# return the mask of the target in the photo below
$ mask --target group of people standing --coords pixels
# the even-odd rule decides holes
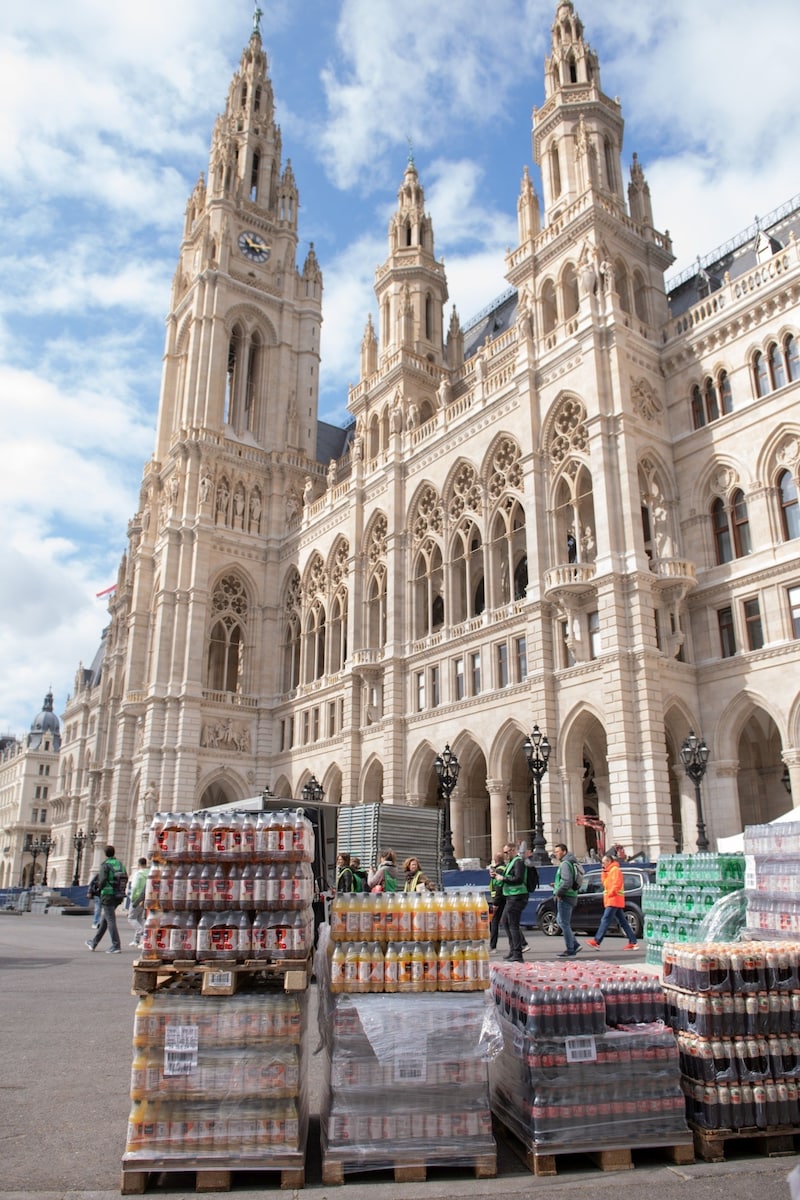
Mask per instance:
[[[490,926],[490,949],[495,951],[501,926],[506,927],[510,949],[505,961],[523,962],[522,955],[527,946],[520,928],[520,920],[530,893],[538,887],[538,873],[528,857],[526,841],[520,841],[517,845],[507,844],[496,854],[489,868],[492,916]],[[583,948],[572,930],[572,920],[584,871],[565,843],[557,843],[552,852],[557,865],[552,889],[556,902],[556,917],[564,938],[565,949],[557,956],[563,958],[575,957]],[[587,946],[598,949],[613,924],[617,923],[628,940],[625,950],[638,949],[636,936],[625,915],[624,881],[620,864],[612,850],[602,855],[603,915],[595,936],[587,939]]]
[[[414,856],[407,857],[402,864],[402,879],[394,850],[389,848],[381,852],[379,862],[371,871],[363,871],[358,858],[344,852],[337,854],[336,892],[341,893],[361,892],[390,893],[399,891],[410,892],[436,891],[435,885],[423,872],[418,858]]]

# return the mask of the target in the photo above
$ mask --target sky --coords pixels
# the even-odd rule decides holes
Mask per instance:
[[[56,713],[62,713],[80,664],[90,665],[107,621],[106,600],[95,595],[114,583],[145,464],[153,450],[167,307],[189,192],[208,164],[211,130],[252,29],[253,0],[69,0],[0,4],[0,411],[4,460],[0,480],[6,544],[0,563],[0,733],[24,734],[51,688]],[[361,336],[374,303],[373,272],[387,255],[386,231],[411,145],[454,304],[464,324],[505,290],[504,251],[516,243],[516,201],[525,164],[539,186],[531,149],[531,111],[543,101],[543,70],[556,0],[261,0],[261,28],[286,158],[291,158],[300,194],[298,261],[312,241],[324,275],[320,417],[344,423],[348,385],[357,382]],[[751,0],[575,0],[588,40],[599,56],[603,91],[623,104],[625,173],[636,151],[650,186],[656,228],[671,233],[676,260],[668,280],[800,193],[797,117],[800,107],[800,74],[782,49],[800,41],[800,4],[775,0],[764,11]]]

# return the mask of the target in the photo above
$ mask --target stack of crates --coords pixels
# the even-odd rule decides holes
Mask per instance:
[[[661,963],[664,943],[687,943],[695,941],[699,925],[713,905],[723,896],[744,886],[745,860],[743,854],[697,853],[662,855],[658,861],[655,882],[644,886],[642,901],[645,937],[647,941],[646,962],[657,965]]]

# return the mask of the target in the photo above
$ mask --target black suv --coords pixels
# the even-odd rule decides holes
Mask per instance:
[[[592,934],[596,933],[603,915],[603,890],[600,872],[587,873],[582,884],[573,913],[572,926],[574,932]],[[641,938],[643,932],[642,891],[644,885],[655,881],[655,869],[639,867],[623,867],[623,878],[625,897],[625,914],[637,939]],[[544,933],[550,936],[558,936],[561,932],[556,915],[556,899],[552,895],[539,903],[537,910],[537,923]],[[616,922],[608,933],[622,934]]]

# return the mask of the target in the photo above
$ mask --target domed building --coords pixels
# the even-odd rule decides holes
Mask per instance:
[[[42,883],[53,885],[68,883],[65,873],[49,866],[49,858],[64,849],[64,833],[51,844],[52,804],[56,786],[61,744],[60,721],[54,710],[53,691],[48,691],[40,711],[31,723],[30,731],[23,740],[4,736],[0,744],[0,888],[27,887]]]
[[[299,260],[299,187],[276,125],[267,57],[257,21],[211,136],[208,168],[190,194],[170,300],[157,431],[110,606],[101,662],[79,676],[66,713],[57,816],[61,842],[90,827],[134,862],[153,808],[188,810],[254,795],[268,783],[276,796],[298,797],[313,775],[329,804],[440,804],[435,762],[448,745],[461,764],[450,812],[456,856],[485,860],[514,834],[589,850],[599,820],[612,841],[648,855],[697,847],[783,812],[800,792],[800,212],[790,204],[738,238],[720,228],[720,250],[668,285],[672,243],[656,226],[649,185],[636,154],[624,163],[622,102],[603,92],[600,63],[571,0],[556,5],[541,108],[533,109],[532,158],[507,206],[517,214],[517,243],[504,258],[507,291],[466,328],[453,308],[421,177],[412,157],[402,174],[361,342],[360,377],[348,394],[349,426],[338,430],[317,417],[324,273],[312,246]],[[551,749],[536,812],[530,750],[542,733]],[[681,755],[703,738],[702,809]]]

